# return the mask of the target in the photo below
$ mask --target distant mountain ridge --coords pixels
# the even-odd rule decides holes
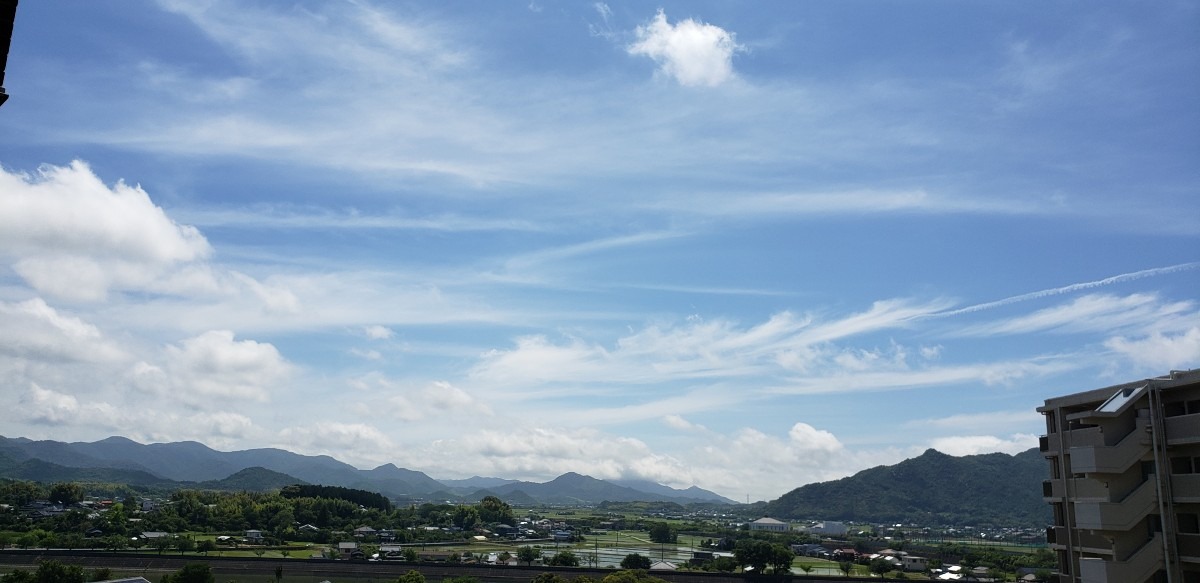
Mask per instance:
[[[165,487],[172,485],[223,490],[269,490],[297,482],[354,488],[377,492],[389,497],[476,501],[491,493],[516,503],[589,504],[607,501],[669,501],[678,503],[705,502],[736,503],[714,493],[695,487],[682,491],[650,482],[634,482],[629,487],[570,472],[543,484],[495,478],[437,481],[424,473],[387,464],[365,471],[328,456],[308,456],[270,447],[222,453],[198,442],[142,444],[123,437],[111,437],[94,442],[38,441],[0,436],[0,476],[41,481],[101,481]]]
[[[971,524],[1030,525],[1043,526],[1051,520],[1050,508],[1042,498],[1042,482],[1048,476],[1046,462],[1037,448],[1014,455],[995,453],[955,457],[930,449],[921,455],[890,466],[877,466],[840,480],[810,484],[795,489],[764,506],[764,513],[775,518],[934,524]]]

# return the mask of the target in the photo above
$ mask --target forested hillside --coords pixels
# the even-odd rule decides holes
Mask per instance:
[[[1035,448],[1014,456],[1000,453],[955,457],[930,449],[921,455],[892,466],[878,466],[839,480],[802,486],[767,504],[763,512],[770,516],[783,519],[824,519],[850,521],[914,523],[921,524],[984,524],[1040,526],[1050,521],[1050,509],[1041,496],[1041,483],[1047,476],[1046,462]]]

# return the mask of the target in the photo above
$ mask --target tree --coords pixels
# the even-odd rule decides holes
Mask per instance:
[[[216,549],[216,545],[214,541],[210,539],[205,539],[197,542],[197,550],[207,556],[209,552]]]
[[[21,571],[13,571],[1,580],[5,583],[85,583],[86,579],[83,569],[77,565],[67,565],[55,560],[44,560],[39,562],[37,570],[32,573]]]
[[[75,533],[68,533],[60,539],[60,544],[69,550],[73,550],[82,547],[84,544],[83,536],[77,532]]]
[[[410,547],[404,549],[403,554],[404,560],[411,562],[415,562],[420,558],[416,550]]]
[[[114,552],[114,553],[127,547],[129,541],[124,536],[116,535],[112,535],[105,538],[104,541],[105,548]]]
[[[36,580],[33,574],[27,571],[19,570],[14,570],[5,575],[0,578],[0,582],[7,583],[36,583]]]
[[[641,569],[645,570],[650,568],[651,564],[650,558],[641,555],[637,553],[632,553],[625,556],[619,565],[624,569]]]
[[[579,558],[572,552],[568,550],[564,550],[553,555],[549,563],[552,566],[578,567],[580,563]]]
[[[49,491],[48,498],[52,503],[63,505],[68,505],[75,504],[83,500],[84,496],[84,492],[81,485],[74,483],[59,482],[52,485]]]
[[[812,571],[813,567],[812,565],[808,564],[802,564],[798,566],[805,575],[807,575]]]
[[[212,573],[210,566],[204,563],[188,563],[171,577],[171,583],[215,583],[215,579]]]
[[[848,561],[843,561],[838,564],[839,568],[843,573],[843,575],[848,577],[853,567],[852,563]]]
[[[533,561],[539,559],[541,555],[540,551],[537,550],[530,546],[523,546],[518,549],[517,556],[519,562],[523,562],[527,565],[531,565]]]
[[[182,555],[195,549],[196,543],[193,539],[187,536],[177,536],[175,543],[177,548]]]
[[[893,564],[882,558],[871,559],[868,567],[871,572],[881,575],[881,576],[893,570]]]
[[[678,536],[677,531],[671,527],[668,523],[660,522],[651,526],[649,530],[649,537],[652,542],[659,543],[676,543]]]
[[[600,583],[667,583],[662,579],[648,575],[646,571],[640,570],[620,570],[605,576]]]
[[[483,498],[479,505],[478,513],[481,520],[486,523],[501,523],[511,525],[515,523],[515,519],[511,507],[497,497],[489,495]]]
[[[716,571],[730,573],[736,570],[739,565],[737,561],[733,558],[727,557],[716,557],[711,563],[712,568]]]
[[[414,569],[409,571],[397,579],[395,583],[426,583],[426,578],[422,573]]]
[[[567,583],[567,579],[557,573],[547,572],[543,572],[535,576],[531,581],[531,583]]]
[[[96,582],[109,580],[113,578],[111,569],[107,567],[100,567],[93,570],[89,577],[89,581]]]
[[[503,551],[498,554],[497,559],[499,562],[506,563],[511,560],[512,556],[508,551]]]
[[[744,539],[738,541],[735,547],[734,554],[736,559],[741,566],[751,568],[756,574],[762,574],[768,565],[774,562],[774,551],[772,543],[762,540]]]
[[[777,543],[771,545],[770,563],[774,574],[785,574],[790,573],[792,563],[795,557],[795,553],[788,547]]]
[[[169,537],[164,536],[160,536],[157,538],[152,539],[152,546],[158,551],[160,555],[173,544]]]

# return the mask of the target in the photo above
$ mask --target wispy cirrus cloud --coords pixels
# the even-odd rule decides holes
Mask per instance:
[[[1009,319],[967,327],[961,330],[962,334],[969,336],[1024,334],[1043,332],[1067,333],[1104,332],[1110,333],[1125,329],[1169,325],[1173,321],[1197,322],[1200,318],[1193,301],[1164,302],[1155,293],[1139,293],[1121,297],[1104,294],[1090,294],[1075,298],[1066,303]]]

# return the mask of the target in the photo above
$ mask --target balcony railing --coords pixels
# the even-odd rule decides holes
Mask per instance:
[[[1137,522],[1156,509],[1157,495],[1155,480],[1147,480],[1122,500],[1114,502],[1077,501],[1074,505],[1075,511],[1076,527],[1086,529],[1126,531],[1132,529]]]
[[[1177,445],[1191,443],[1200,443],[1200,413],[1165,418],[1167,440],[1169,445]]]
[[[1161,569],[1164,562],[1161,534],[1157,534],[1145,544],[1124,560],[1112,561],[1096,558],[1081,558],[1079,563],[1082,583],[1138,583],[1150,580],[1154,573]]]
[[[1177,534],[1177,550],[1181,560],[1191,562],[1200,562],[1200,534]]]
[[[1200,474],[1172,474],[1170,477],[1174,501],[1177,503],[1200,503]]]
[[[1085,437],[1083,445],[1076,445],[1070,448],[1072,470],[1076,472],[1089,473],[1123,473],[1149,452],[1150,438],[1149,434],[1145,429],[1147,425],[1144,421],[1139,421],[1135,428],[1114,445],[1109,446],[1103,445],[1104,437],[1096,427],[1078,431],[1077,433],[1089,432]],[[1072,435],[1072,444],[1081,443]]]

